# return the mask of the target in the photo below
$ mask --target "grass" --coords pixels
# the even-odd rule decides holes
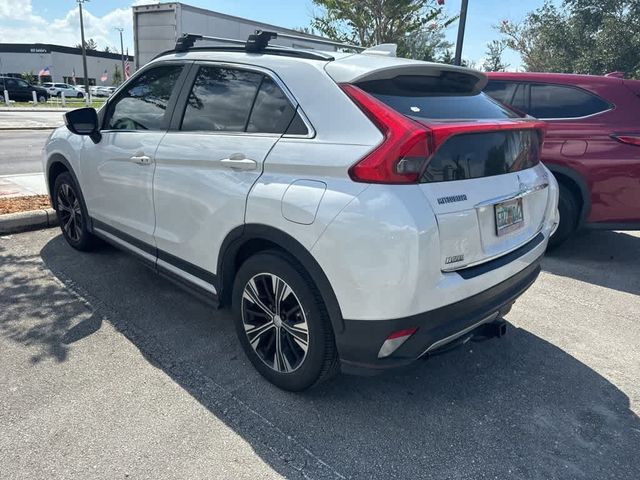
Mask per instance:
[[[50,208],[50,203],[48,195],[34,195],[32,196],[14,197],[4,198],[0,198],[0,215],[5,214],[44,209]]]

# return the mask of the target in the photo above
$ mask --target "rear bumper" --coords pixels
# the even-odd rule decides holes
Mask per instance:
[[[460,333],[466,334],[487,321],[491,321],[507,311],[511,304],[533,284],[540,271],[540,257],[527,267],[510,278],[484,291],[461,301],[433,310],[408,317],[390,320],[344,320],[344,331],[336,336],[336,342],[340,356],[342,371],[346,373],[370,375],[392,368],[408,365],[436,347],[441,347],[456,339]],[[377,358],[380,347],[391,333],[401,330],[418,328],[417,332],[387,358]]]

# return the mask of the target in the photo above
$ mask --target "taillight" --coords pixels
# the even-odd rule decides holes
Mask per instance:
[[[611,137],[618,141],[622,143],[633,145],[640,146],[640,134],[634,134],[615,134],[611,135]]]
[[[397,184],[417,183],[427,164],[430,152],[429,145],[429,130],[425,127],[394,110],[368,93],[353,85],[342,83],[341,88],[372,121],[380,130],[384,137],[384,141],[349,169],[349,174],[352,179],[359,182]]]

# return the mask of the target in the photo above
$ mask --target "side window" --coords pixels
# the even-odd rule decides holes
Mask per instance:
[[[159,130],[164,128],[166,111],[172,92],[183,68],[183,65],[166,65],[151,69],[145,72],[119,94],[118,98],[110,105],[105,124],[106,129],[119,130]]]
[[[5,84],[7,89],[13,89],[17,88],[17,84],[16,80],[12,79],[6,79],[6,80]]]
[[[212,131],[224,131],[241,132],[245,131],[252,106],[263,77],[263,74],[247,71],[227,68],[203,66],[199,70],[186,104],[181,130],[193,131],[197,130]]]
[[[28,88],[29,86],[29,84],[23,80],[16,80],[17,86],[21,88]]]
[[[484,92],[496,100],[504,104],[510,104],[514,91],[516,87],[516,84],[502,81],[489,81],[484,90]]]
[[[273,133],[284,133],[296,114],[295,110],[284,93],[271,78],[264,77],[254,103],[247,127],[247,132]]]
[[[572,118],[581,117],[594,114],[609,109],[609,104],[604,101],[600,98],[579,88],[547,84],[532,84],[529,114],[535,117],[542,118]]]
[[[527,90],[527,84],[518,84],[515,93],[510,105],[521,112],[529,114],[528,109],[528,104],[526,96]]]

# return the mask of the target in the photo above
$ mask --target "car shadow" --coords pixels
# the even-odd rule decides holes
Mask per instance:
[[[230,314],[227,310],[214,311],[128,256],[108,246],[90,255],[71,250],[59,235],[48,242],[41,251],[41,257],[21,260],[40,263],[41,275],[52,273],[90,309],[83,313],[76,308],[53,305],[59,299],[54,291],[38,292],[18,272],[9,282],[12,294],[25,295],[24,302],[44,301],[40,311],[49,328],[25,332],[9,318],[27,307],[19,302],[13,311],[0,313],[0,329],[9,324],[16,342],[35,340],[47,345],[43,353],[56,356],[61,348],[67,356],[70,345],[100,328],[101,321],[107,321],[133,342],[148,361],[163,371],[218,418],[244,438],[268,465],[285,477],[324,478],[524,478],[531,479],[570,478],[640,478],[640,420],[631,410],[628,396],[599,373],[551,343],[523,329],[512,327],[505,338],[469,344],[448,354],[421,361],[411,368],[372,378],[343,376],[303,394],[286,393],[265,382],[248,363],[236,340]]]
[[[547,253],[543,262],[543,269],[548,272],[608,288],[630,293],[640,295],[640,235],[636,232],[599,231],[581,233],[571,238],[557,249]]]

